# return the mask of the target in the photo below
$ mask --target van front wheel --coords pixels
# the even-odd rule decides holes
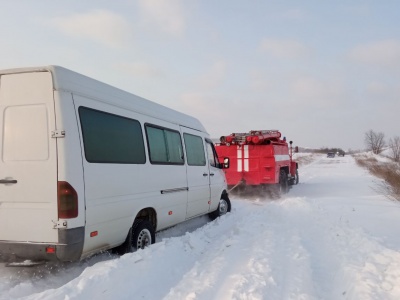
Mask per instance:
[[[209,217],[213,220],[231,211],[231,203],[227,195],[223,195],[220,200],[219,203],[218,208],[217,210],[210,213],[209,212]]]

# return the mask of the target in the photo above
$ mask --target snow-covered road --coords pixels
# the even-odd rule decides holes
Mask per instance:
[[[389,200],[380,193],[379,181],[357,166],[352,157],[328,158],[320,155],[314,162],[300,169],[300,184],[296,186],[282,199],[273,201],[261,198],[255,199],[241,199],[232,197],[233,212],[208,224],[206,216],[195,219],[158,234],[158,242],[147,249],[119,257],[104,254],[76,264],[50,265],[24,269],[0,267],[0,299],[118,299],[336,299],[400,299],[400,204]]]

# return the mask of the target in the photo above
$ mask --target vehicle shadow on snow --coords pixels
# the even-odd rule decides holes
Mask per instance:
[[[60,287],[82,274],[85,269],[98,263],[114,259],[118,259],[120,256],[109,251],[101,252],[78,262],[46,262],[42,264],[29,266],[29,263],[22,263],[18,266],[12,267],[7,267],[5,263],[0,263],[0,295],[7,291],[12,293],[14,288],[19,297],[22,297],[42,292],[48,289],[55,289]],[[187,232],[193,232],[211,221],[207,215],[194,218],[156,233],[156,242],[172,237],[184,236]],[[26,287],[21,289],[21,285]]]
[[[30,265],[28,261],[17,266],[8,266],[4,263],[0,263],[0,279],[2,283],[1,285],[0,294],[2,294],[6,291],[17,290],[18,297],[22,297],[41,292],[51,288],[51,289],[58,288],[77,277],[88,267],[92,266],[99,262],[117,258],[119,256],[109,253],[111,252],[104,252],[92,256],[79,262],[47,262],[35,265]]]
[[[209,217],[206,215],[198,217],[197,217],[163,230],[156,233],[156,241],[160,241],[163,239],[173,237],[182,236],[186,234],[188,232],[192,232],[205,225],[211,221]]]

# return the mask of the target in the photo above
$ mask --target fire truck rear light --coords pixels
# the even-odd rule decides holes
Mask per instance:
[[[58,218],[63,219],[76,218],[78,215],[78,197],[77,193],[73,187],[69,183],[65,181],[59,181],[58,184]]]
[[[260,139],[258,136],[253,136],[252,138],[252,142],[255,144],[259,143]]]
[[[51,254],[52,254],[56,253],[56,249],[55,246],[50,246],[46,247],[46,253]]]

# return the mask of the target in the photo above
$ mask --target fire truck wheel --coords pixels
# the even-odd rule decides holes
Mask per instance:
[[[298,170],[296,170],[295,179],[295,184],[297,185],[299,182],[299,177]]]
[[[288,192],[289,188],[288,184],[288,180],[286,172],[283,170],[280,171],[279,184],[281,194],[284,194]]]
[[[231,203],[227,195],[223,195],[220,200],[218,207],[218,209],[210,213],[209,212],[209,217],[213,220],[231,211]]]

